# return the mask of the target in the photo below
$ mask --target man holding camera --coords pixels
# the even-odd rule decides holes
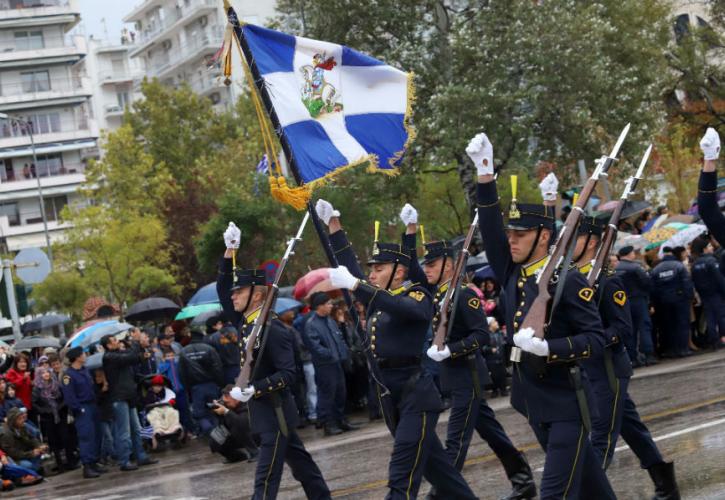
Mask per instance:
[[[220,425],[211,432],[210,448],[213,453],[219,453],[225,457],[225,463],[236,463],[246,458],[250,462],[256,460],[258,453],[257,447],[252,437],[246,405],[230,396],[230,394],[234,386],[230,384],[223,388],[221,399],[210,403],[212,411],[219,417]]]

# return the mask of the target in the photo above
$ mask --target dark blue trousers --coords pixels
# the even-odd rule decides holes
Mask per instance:
[[[477,399],[472,387],[455,389],[451,390],[451,411],[447,429],[446,446],[446,451],[453,465],[460,471],[463,467],[474,429],[478,432],[479,436],[487,443],[500,460],[505,463],[506,458],[519,455],[519,452],[510,440],[502,426],[497,420],[494,412],[483,398]]]
[[[330,492],[318,467],[304,446],[298,435],[290,429],[288,437],[283,436],[280,431],[272,432],[264,432],[259,434],[260,444],[258,460],[255,474],[254,493],[252,499],[257,500],[276,499],[285,461],[289,466],[294,478],[300,482],[308,499],[319,500],[331,498]]]
[[[198,425],[202,435],[207,435],[216,426],[217,420],[216,415],[205,405],[218,398],[220,394],[220,390],[216,384],[212,382],[201,383],[191,386],[192,415]]]
[[[78,436],[81,463],[85,465],[94,464],[98,461],[99,455],[101,435],[99,427],[100,421],[100,417],[98,413],[98,409],[95,403],[81,403],[81,411],[74,412],[74,422]]]
[[[685,352],[689,349],[688,344],[690,329],[690,301],[679,301],[672,303],[658,303],[656,306],[656,311],[660,336],[660,345],[666,353],[678,355]]]
[[[332,423],[339,422],[344,419],[344,413],[346,397],[346,381],[341,362],[328,364],[315,365],[315,381],[317,388],[317,418],[319,422],[327,424]]]
[[[708,346],[714,347],[719,345],[721,336],[725,336],[725,303],[719,295],[711,295],[709,296],[701,296],[707,327],[707,342]]]
[[[645,297],[635,297],[630,299],[630,309],[633,328],[632,333],[624,336],[624,342],[631,361],[634,363],[637,359],[637,353],[650,354],[654,354],[654,346],[652,334],[652,323],[649,311],[649,300]]]
[[[649,430],[642,421],[638,413],[635,405],[627,393],[625,395],[623,405],[623,413],[621,431],[621,436],[633,452],[638,458],[643,469],[647,469],[656,464],[665,462],[651,435]]]
[[[627,391],[630,378],[617,378],[615,390],[611,389],[608,379],[597,379],[589,377],[597,406],[597,414],[592,417],[591,441],[599,466],[606,470],[611,462],[622,425],[624,410],[624,401],[628,396]]]
[[[602,467],[598,465],[596,455],[582,423],[578,420],[535,424],[531,426],[540,444],[546,453],[544,468],[540,489],[540,500],[585,499],[616,499]]]
[[[472,499],[476,498],[461,475],[452,464],[435,431],[438,416],[438,412],[426,412],[404,411],[401,415],[395,433],[395,441],[389,465],[388,482],[389,491],[385,499],[416,499],[423,475],[434,486],[440,498]]]

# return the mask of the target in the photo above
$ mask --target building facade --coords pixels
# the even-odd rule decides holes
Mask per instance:
[[[198,94],[209,97],[218,109],[224,109],[232,106],[242,89],[237,85],[224,86],[220,66],[212,63],[212,58],[222,45],[225,27],[227,23],[221,0],[145,0],[124,18],[125,22],[134,23],[136,46],[129,55],[140,60],[143,74],[150,79],[156,78],[164,84],[178,86],[185,82]],[[263,24],[275,14],[275,0],[237,0],[232,2],[239,15],[248,23]]]

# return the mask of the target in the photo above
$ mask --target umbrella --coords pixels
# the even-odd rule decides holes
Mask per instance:
[[[221,304],[218,302],[212,303],[193,305],[188,305],[184,308],[175,316],[175,320],[182,320],[197,317],[199,314],[212,311],[217,311],[221,310]]]
[[[642,250],[650,243],[644,236],[640,235],[625,233],[621,231],[618,235],[617,240],[614,246],[614,251],[617,251],[622,248],[626,246],[632,246],[636,250]]]
[[[487,279],[491,279],[495,280],[496,278],[492,268],[489,264],[479,268],[474,271],[474,277],[477,279],[483,280]]]
[[[33,331],[51,328],[64,324],[70,321],[70,317],[63,315],[51,314],[38,317],[23,324],[21,330],[24,334]]]
[[[102,326],[115,323],[118,321],[116,320],[107,320],[105,321],[97,321],[77,330],[72,336],[66,343],[66,346],[75,347],[82,338],[90,332]]]
[[[299,279],[297,281],[295,285],[293,295],[295,299],[300,299],[308,297],[312,294],[319,291],[329,291],[337,288],[331,285],[329,278],[329,272],[330,268],[321,268],[310,271]]]
[[[620,219],[626,219],[638,214],[644,211],[652,206],[650,202],[644,201],[627,201],[623,209]]]
[[[89,332],[81,338],[75,340],[71,347],[81,346],[81,347],[85,348],[99,342],[104,337],[108,335],[114,336],[135,327],[133,325],[122,322],[115,321],[111,323],[99,326]]]
[[[673,236],[677,231],[677,229],[670,227],[659,227],[649,231],[643,235],[645,239],[651,243],[658,243],[663,242],[667,240]]]
[[[201,312],[201,313],[195,316],[191,322],[190,326],[201,326],[205,325],[207,320],[214,317],[219,317],[222,311],[220,306],[217,303],[217,307],[213,309]],[[196,305],[192,307],[197,307]]]
[[[690,224],[694,221],[695,217],[693,215],[681,214],[677,214],[668,217],[665,222],[666,225],[673,222],[677,222],[681,223]]]
[[[197,305],[211,303],[219,303],[219,299],[216,288],[216,282],[212,282],[200,288],[191,298],[188,302],[187,306]]]
[[[643,228],[642,232],[644,233],[650,230],[661,226],[669,216],[666,214],[662,214],[654,219],[654,217],[647,222]]]
[[[293,299],[282,297],[278,297],[275,303],[274,308],[274,312],[277,314],[281,314],[292,309],[294,309],[304,306],[301,302]]]
[[[609,201],[604,203],[600,205],[595,209],[598,211],[613,211],[616,207],[618,204],[620,200],[611,200]]]
[[[662,243],[659,253],[660,257],[662,256],[662,248],[666,247],[670,247],[672,248],[680,246],[685,246],[702,234],[707,231],[707,226],[700,224],[692,224],[679,231],[667,240]]]
[[[102,352],[97,352],[87,358],[84,366],[90,370],[99,369],[97,368],[102,368],[102,361],[104,353]]]
[[[180,307],[172,301],[166,298],[160,297],[151,297],[135,303],[126,311],[125,318],[128,321],[151,321],[157,319],[172,317],[179,312]]]
[[[27,351],[36,348],[41,348],[50,347],[58,349],[60,348],[60,343],[58,339],[54,337],[40,336],[31,336],[23,338],[16,343],[13,348],[17,351]]]

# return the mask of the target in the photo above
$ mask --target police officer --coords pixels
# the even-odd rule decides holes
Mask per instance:
[[[628,385],[633,372],[623,341],[630,334],[632,327],[628,296],[620,276],[603,269],[600,275],[594,299],[598,305],[603,324],[606,345],[603,357],[589,357],[582,364],[591,382],[598,411],[593,413],[591,435],[591,441],[600,466],[606,469],[611,462],[620,432],[627,443],[638,458],[642,467],[647,470],[655,485],[655,500],[671,500],[680,499],[674,472],[674,464],[663,459],[647,428],[638,415],[635,404],[628,393]],[[582,275],[589,276],[607,221],[586,216],[580,223],[574,254],[577,267]]]
[[[630,307],[633,328],[623,340],[632,363],[635,368],[644,364],[653,365],[659,363],[654,354],[654,346],[652,334],[652,322],[649,312],[651,280],[642,263],[636,259],[636,253],[633,246],[628,245],[619,249],[617,254],[618,262],[616,266],[616,274],[621,277]]]
[[[341,266],[330,270],[330,279],[333,286],[354,291],[355,298],[366,306],[367,318],[366,327],[373,355],[380,368],[384,384],[391,392],[396,414],[386,416],[397,423],[394,427],[394,444],[388,470],[388,499],[416,498],[423,475],[431,483],[442,498],[475,498],[459,471],[453,466],[435,432],[435,427],[441,407],[440,395],[429,373],[421,369],[421,356],[433,314],[431,297],[425,287],[406,280],[411,261],[410,253],[400,244],[378,242],[376,234],[372,257],[367,263],[370,267],[369,280],[365,281],[354,251],[343,230],[339,219],[340,213],[324,200],[317,200],[316,211],[321,220],[329,226],[331,246]]]
[[[712,128],[708,128],[700,143],[704,158],[703,169],[700,176],[698,194],[698,210],[710,233],[719,243],[721,247],[725,247],[725,217],[718,206],[717,193],[717,161],[719,157],[721,144],[719,134]]]
[[[707,325],[707,346],[713,349],[719,348],[721,344],[720,336],[725,336],[725,278],[720,271],[718,259],[713,254],[714,250],[708,237],[700,236],[694,240],[691,246],[692,255],[696,258],[692,266],[692,280],[702,302]]]
[[[493,147],[485,134],[479,134],[469,144],[466,151],[476,167],[478,175],[477,195],[479,223],[487,257],[498,280],[502,285],[502,299],[505,304],[507,334],[522,351],[521,362],[515,363],[512,379],[511,403],[516,410],[526,417],[546,455],[540,490],[540,498],[587,498],[586,492],[596,492],[597,498],[615,498],[603,469],[597,466],[595,453],[587,436],[591,404],[586,381],[579,369],[578,361],[601,353],[603,346],[603,329],[593,297],[594,293],[580,273],[568,272],[562,293],[543,339],[534,336],[532,329],[518,330],[538,291],[537,276],[547,263],[547,251],[555,222],[543,205],[520,204],[512,207],[508,224],[505,228],[493,173]]]
[[[684,265],[675,255],[671,247],[663,247],[664,258],[650,271],[652,282],[652,298],[655,309],[655,316],[659,332],[660,347],[669,355],[675,357],[683,357],[691,354],[688,345],[690,326],[690,305],[695,293],[689,273]]]
[[[64,400],[72,413],[77,432],[84,478],[95,478],[108,471],[97,463],[99,456],[101,434],[99,427],[100,419],[95,397],[95,385],[89,371],[84,367],[86,356],[81,347],[74,347],[65,354],[70,364],[63,374],[61,388]]]
[[[487,320],[480,300],[474,291],[466,286],[460,286],[458,298],[454,297],[455,312],[450,313],[453,323],[444,348],[439,351],[436,345],[427,350],[427,356],[440,364],[441,389],[451,397],[451,408],[445,445],[448,456],[458,471],[462,470],[474,429],[489,445],[501,462],[513,487],[513,491],[504,498],[509,499],[533,498],[537,492],[531,470],[524,456],[513,444],[483,396],[484,387],[491,382],[487,367],[482,355],[482,347],[489,345],[490,340]],[[412,281],[424,283],[433,295],[434,312],[433,331],[438,329],[441,303],[449,288],[454,272],[456,253],[450,241],[439,241],[424,244],[426,252],[423,258],[423,270],[418,263],[416,254],[417,210],[407,203],[399,215],[407,228],[403,240],[404,246],[412,252],[409,276]]]
[[[294,477],[301,483],[307,497],[311,499],[330,499],[330,492],[318,467],[304,446],[296,432],[297,412],[290,389],[295,383],[296,369],[294,357],[294,341],[292,333],[275,318],[263,334],[267,340],[257,339],[266,343],[262,354],[259,358],[259,344],[255,343],[253,378],[247,387],[234,387],[230,393],[233,398],[248,403],[249,415],[252,432],[259,437],[260,447],[255,475],[253,499],[263,500],[276,498],[285,462],[289,465]],[[224,235],[227,250],[220,264],[217,289],[227,319],[239,326],[243,339],[248,336],[266,296],[266,273],[259,270],[234,270],[232,259],[239,245],[241,233],[232,222]]]

